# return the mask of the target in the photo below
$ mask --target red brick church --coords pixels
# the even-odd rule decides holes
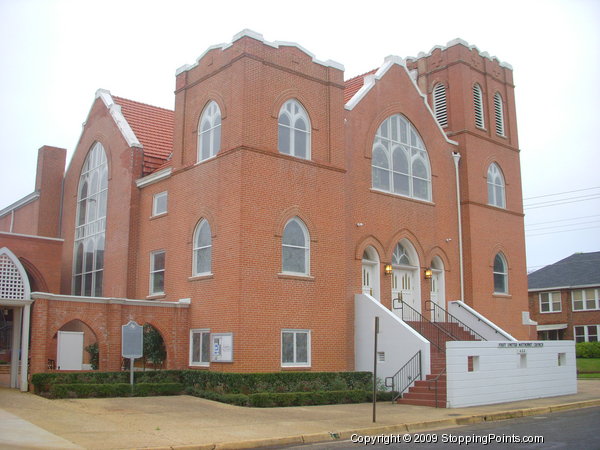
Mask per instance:
[[[132,320],[153,326],[162,336],[166,350],[165,368],[228,371],[355,371],[356,333],[355,295],[362,294],[394,312],[397,298],[429,320],[433,320],[432,303],[444,309],[449,301],[460,301],[519,340],[530,336],[519,152],[512,67],[458,39],[415,58],[387,57],[379,68],[347,80],[341,63],[320,60],[297,44],[265,41],[261,35],[245,29],[228,44],[210,47],[192,64],[176,70],[174,111],[118,97],[98,89],[73,155],[65,169],[66,150],[47,146],[40,148],[34,193],[0,210],[0,362],[10,363],[10,385],[26,388],[27,360],[30,372],[91,369],[85,347],[97,343],[100,370],[121,370],[121,326]]]

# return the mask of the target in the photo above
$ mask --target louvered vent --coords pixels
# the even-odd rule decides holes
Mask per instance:
[[[446,127],[448,124],[447,106],[446,99],[446,89],[444,85],[440,83],[435,86],[433,90],[434,112],[436,119],[441,127]]]
[[[483,106],[482,91],[480,85],[476,83],[473,86],[474,110],[475,112],[475,125],[479,128],[485,128],[484,116],[483,111]]]
[[[500,136],[505,136],[503,111],[502,98],[498,92],[494,96],[495,121],[496,123],[496,134]]]

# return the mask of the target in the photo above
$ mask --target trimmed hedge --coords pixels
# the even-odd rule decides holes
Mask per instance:
[[[372,401],[372,374],[368,372],[286,372],[264,373],[227,373],[192,370],[182,371],[160,371],[134,372],[134,387],[132,392],[129,382],[130,372],[57,372],[33,374],[31,381],[37,394],[52,398],[120,397],[156,395],[175,395],[183,393],[235,405],[259,407],[314,405],[363,402]],[[378,393],[378,399],[387,399],[387,393]]]
[[[187,394],[207,399],[240,406],[261,407],[278,407],[301,406],[335,404],[361,403],[372,401],[372,391],[355,390],[300,392],[272,393],[267,392],[250,394],[220,394],[215,392],[207,391],[186,390]],[[377,397],[378,401],[391,401],[393,394],[392,392],[378,392]]]
[[[176,395],[181,394],[184,390],[184,386],[179,383],[145,383],[133,384],[133,391],[132,386],[128,383],[113,383],[91,384],[76,383],[72,384],[53,384],[48,391],[49,398],[95,398],[118,397]]]
[[[372,381],[372,374],[368,372],[284,372],[262,373],[226,373],[188,370],[182,372],[181,382],[185,385],[200,391],[209,391],[224,394],[248,394],[269,392],[274,393],[297,392],[357,390],[370,390]]]
[[[600,342],[582,342],[576,344],[576,358],[600,358]]]

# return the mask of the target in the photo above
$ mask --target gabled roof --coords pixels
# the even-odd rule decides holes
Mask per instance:
[[[138,102],[115,96],[113,98],[115,103],[121,107],[122,114],[143,147],[143,176],[148,175],[164,165],[168,161],[173,149],[174,116],[174,112],[170,110],[145,104]]]
[[[559,288],[569,288],[591,286],[600,286],[600,252],[594,252],[590,253],[576,253],[562,260],[531,273],[528,275],[529,291],[535,290]]]
[[[375,74],[378,69],[373,69],[373,70],[345,81],[344,96],[344,104],[348,103],[348,102],[360,89],[364,84],[366,76]]]

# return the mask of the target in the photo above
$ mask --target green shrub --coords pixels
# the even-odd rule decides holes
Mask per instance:
[[[582,342],[576,344],[576,358],[600,358],[600,342]]]
[[[134,384],[133,391],[131,385],[127,383],[118,383],[88,384],[77,383],[73,384],[53,384],[48,391],[49,398],[98,398],[139,396],[137,397],[163,395],[177,395],[182,393],[184,389],[183,385],[179,383],[144,383]]]
[[[276,393],[295,392],[330,391],[335,390],[369,390],[372,382],[372,376],[370,372],[285,372],[263,373],[224,373],[204,371],[189,370],[182,371],[181,382],[188,386],[204,391],[211,391],[224,394],[248,394],[266,392]]]
[[[342,391],[325,391],[303,392],[275,393],[261,393],[251,394],[248,396],[249,402],[249,406],[256,407],[278,407],[339,404],[367,402],[367,392],[362,390],[344,390]]]

